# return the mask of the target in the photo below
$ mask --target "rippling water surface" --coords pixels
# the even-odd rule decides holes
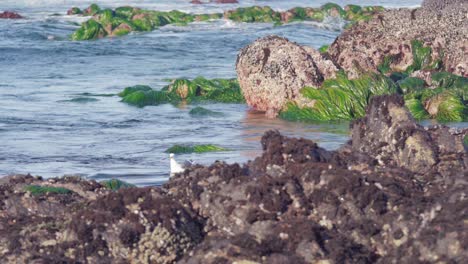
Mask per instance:
[[[121,103],[117,96],[92,96],[88,94],[113,95],[130,85],[145,84],[158,88],[166,84],[166,79],[186,77],[231,78],[236,76],[234,67],[237,51],[257,38],[271,34],[281,35],[299,43],[316,47],[331,43],[339,33],[339,25],[302,23],[275,27],[269,24],[241,24],[222,20],[206,23],[195,23],[185,27],[167,26],[150,33],[139,33],[119,38],[85,42],[70,42],[67,38],[84,18],[64,15],[70,6],[86,7],[93,1],[104,7],[130,5],[159,10],[178,10],[197,13],[217,12],[239,6],[266,5],[282,10],[296,6],[319,6],[327,1],[294,0],[290,1],[243,1],[238,5],[192,5],[187,1],[130,0],[126,1],[0,0],[0,10],[15,10],[26,16],[25,20],[0,20],[0,176],[15,173],[30,173],[47,177],[68,174],[77,174],[97,179],[118,178],[140,185],[162,184],[168,177],[168,160],[164,150],[175,144],[191,144],[198,143],[217,144],[232,150],[227,152],[187,155],[180,155],[180,159],[191,158],[200,164],[208,164],[218,159],[230,162],[243,162],[260,154],[259,138],[267,129],[277,129],[289,135],[311,138],[330,150],[347,141],[348,124],[306,124],[266,119],[260,114],[248,110],[245,105],[227,104],[209,104],[204,107],[225,113],[223,117],[191,118],[188,113],[193,106],[178,106],[166,105],[138,108]],[[420,5],[420,0],[342,1],[337,3],[378,4],[393,7]]]

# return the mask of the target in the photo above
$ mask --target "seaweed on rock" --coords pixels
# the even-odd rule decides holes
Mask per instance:
[[[206,79],[202,77],[199,77],[193,80],[183,79],[175,79],[168,85],[157,91],[148,86],[140,85],[126,88],[118,95],[122,97],[122,102],[141,107],[152,105],[157,105],[167,103],[177,103],[184,101],[188,103],[201,102],[241,103],[244,103],[245,101],[238,83],[236,79]]]
[[[364,75],[359,79],[353,80],[348,79],[344,73],[339,73],[336,79],[326,80],[319,89],[309,87],[305,87],[301,92],[307,98],[314,101],[313,107],[306,107],[302,108],[290,102],[285,111],[282,111],[280,115],[284,119],[296,121],[323,121],[346,120],[352,120],[361,117],[365,114],[365,109],[371,97],[375,95],[392,94],[398,92],[398,87],[386,76],[371,73]]]
[[[199,153],[214,152],[227,151],[228,149],[219,146],[208,144],[204,144],[202,145],[175,145],[169,148],[164,152],[168,153],[183,154],[192,153]]]
[[[118,179],[112,179],[108,180],[104,180],[99,183],[108,189],[114,191],[116,191],[120,189],[130,188],[137,187],[134,185]]]
[[[33,195],[37,195],[37,196],[51,193],[56,194],[68,194],[72,193],[72,191],[68,189],[61,187],[48,186],[32,185],[27,185],[29,186],[25,186],[24,190],[27,192],[31,193]]]
[[[284,12],[276,11],[267,6],[262,6],[242,7],[232,10],[225,11],[224,14],[219,13],[209,14],[191,14],[175,10],[171,11],[160,11],[146,10],[127,6],[119,7],[113,10],[109,9],[102,9],[95,4],[92,5],[83,11],[76,7],[74,7],[67,12],[71,15],[77,15],[92,16],[92,18],[82,24],[80,28],[71,36],[72,40],[89,40],[111,36],[122,36],[134,31],[144,32],[153,30],[169,24],[180,25],[184,25],[196,21],[205,21],[224,18],[238,22],[253,23],[271,23],[278,24],[299,21],[313,21],[322,22],[328,16],[341,18],[353,22],[370,19],[375,14],[384,10],[379,7],[358,7],[360,8],[346,6],[344,9],[339,5],[332,3],[328,3],[319,8],[297,7]]]

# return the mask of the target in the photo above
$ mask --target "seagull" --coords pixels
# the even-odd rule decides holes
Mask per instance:
[[[175,160],[174,155],[173,153],[170,153],[170,175],[171,177],[178,173],[184,172],[186,168],[191,167],[189,166],[193,165],[193,161],[189,160],[186,160],[183,165],[180,164]]]

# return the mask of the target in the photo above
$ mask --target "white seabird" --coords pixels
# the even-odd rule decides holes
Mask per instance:
[[[184,165],[179,164],[175,159],[173,153],[170,153],[170,176],[172,177],[174,174],[184,172],[186,168],[192,165],[194,163],[191,161],[186,161],[185,160]]]

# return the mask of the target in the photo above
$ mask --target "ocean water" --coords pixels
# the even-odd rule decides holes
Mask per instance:
[[[188,113],[194,105],[165,105],[137,108],[121,103],[119,97],[113,96],[127,86],[144,84],[159,88],[167,84],[167,79],[184,77],[235,78],[235,60],[239,49],[260,37],[272,34],[283,36],[301,44],[317,47],[331,43],[340,32],[340,24],[299,23],[276,27],[270,24],[244,24],[221,20],[205,23],[194,23],[185,27],[167,26],[153,32],[132,34],[125,37],[84,42],[69,42],[68,37],[84,18],[66,15],[67,9],[73,6],[86,7],[93,1],[106,8],[128,5],[160,10],[178,10],[196,13],[207,13],[251,5],[269,5],[281,11],[295,6],[319,6],[328,1],[271,1],[259,1],[247,0],[235,5],[191,5],[188,0],[182,1],[167,0],[161,1],[139,0],[119,1],[103,0],[99,1],[35,0],[0,0],[0,10],[15,10],[26,16],[26,20],[0,20],[0,175],[27,173],[49,177],[65,175],[77,175],[97,179],[119,178],[138,185],[159,185],[168,179],[169,163],[165,150],[175,144],[216,144],[232,150],[219,153],[180,155],[178,159],[192,159],[199,164],[209,164],[217,160],[229,162],[244,162],[261,154],[259,139],[266,130],[277,129],[288,135],[313,139],[326,149],[335,149],[348,140],[348,123],[308,124],[265,119],[263,115],[249,110],[247,106],[234,104],[206,104],[206,108],[224,113],[223,117],[193,118]],[[341,4],[380,4],[388,7],[419,6],[420,0],[335,1]]]

